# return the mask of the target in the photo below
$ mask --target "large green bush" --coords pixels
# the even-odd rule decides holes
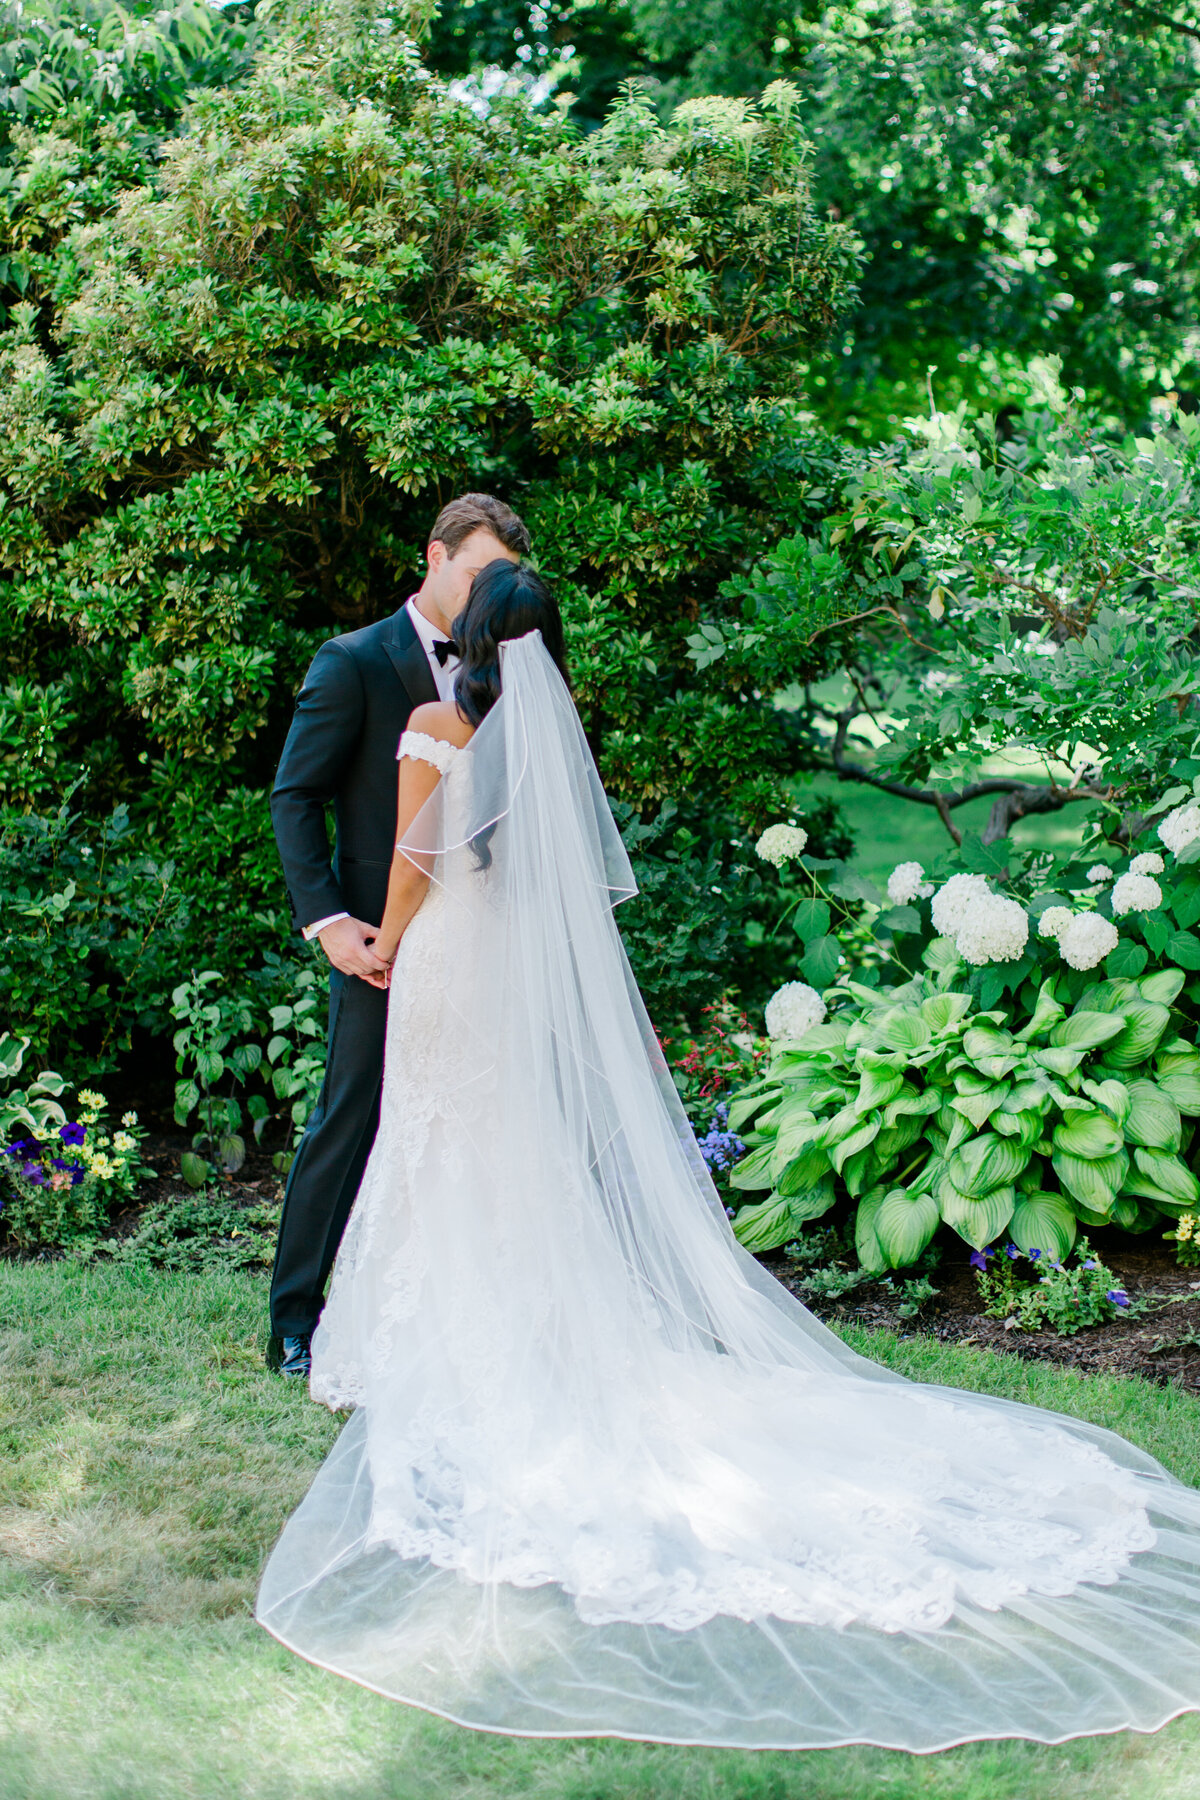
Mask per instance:
[[[518,99],[479,115],[429,76],[401,11],[370,4],[295,8],[241,84],[196,95],[183,134],[163,143],[159,170],[28,256],[36,279],[0,341],[0,791],[8,807],[44,813],[81,777],[77,806],[96,816],[128,805],[131,853],[173,863],[183,900],[171,949],[178,969],[220,964],[233,976],[281,948],[287,931],[264,799],[295,687],[318,641],[391,611],[414,586],[428,522],[442,500],[466,486],[497,489],[521,509],[567,610],[578,699],[610,790],[646,817],[671,796],[726,808],[751,828],[786,807],[797,748],[769,697],[797,668],[696,668],[687,640],[723,582],[749,582],[780,536],[829,507],[837,453],[806,429],[795,360],[820,342],[854,293],[855,239],[809,206],[809,157],[786,86],[748,103],[693,102],[666,128],[637,96],[626,97],[589,140]],[[40,207],[72,179],[34,135],[22,153],[41,166]],[[162,1024],[165,989],[143,985],[121,1003]],[[21,1028],[54,1037],[28,1009]]]

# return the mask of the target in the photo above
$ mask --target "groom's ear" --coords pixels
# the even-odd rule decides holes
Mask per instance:
[[[440,539],[434,538],[429,542],[426,552],[426,559],[429,570],[436,573],[448,558],[449,553],[444,542]]]

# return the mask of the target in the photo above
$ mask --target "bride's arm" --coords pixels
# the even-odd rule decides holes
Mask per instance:
[[[429,872],[418,867],[408,854],[396,848],[393,855],[384,913],[379,933],[373,946],[374,954],[387,964],[392,962],[404,931],[423,901],[430,878]],[[439,771],[430,764],[406,755],[399,763],[397,823],[397,844],[401,841],[421,808],[433,793],[440,778]]]

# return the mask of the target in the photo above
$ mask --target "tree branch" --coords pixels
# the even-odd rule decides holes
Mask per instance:
[[[1179,20],[1153,6],[1141,4],[1139,0],[1123,0],[1124,4],[1133,12],[1141,14],[1148,20],[1200,41],[1200,28],[1184,21]]]
[[[1067,788],[1024,782],[1015,777],[993,777],[969,784],[956,793],[947,794],[878,776],[868,768],[845,757],[846,738],[857,709],[847,708],[836,714],[836,731],[831,753],[832,766],[841,779],[859,782],[914,803],[934,807],[957,848],[963,838],[950,817],[952,810],[975,799],[991,795],[997,795],[981,838],[988,845],[1008,835],[1014,821],[1026,815],[1060,811],[1064,806],[1082,799],[1112,799],[1116,790],[1090,781]]]

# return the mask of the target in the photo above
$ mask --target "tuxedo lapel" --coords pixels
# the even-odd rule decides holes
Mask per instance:
[[[438,690],[424,649],[406,608],[401,608],[389,622],[383,641],[385,650],[414,707],[439,700]]]

